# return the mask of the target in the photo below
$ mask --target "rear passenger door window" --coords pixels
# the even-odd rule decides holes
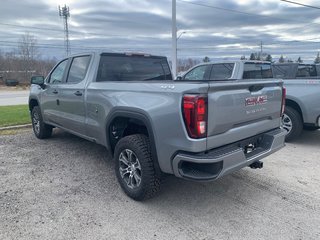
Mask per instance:
[[[74,84],[76,84],[80,82],[85,78],[88,68],[90,62],[91,56],[87,55],[89,56],[86,56],[74,57],[71,64],[67,80],[67,83]]]
[[[297,65],[295,64],[286,64],[277,65],[279,64],[275,64],[272,66],[273,74],[274,78],[280,78],[285,79],[294,78],[295,76],[294,77],[297,67]]]
[[[211,65],[201,65],[203,66],[199,66],[193,69],[184,76],[184,80],[207,80],[207,75],[209,74],[206,74],[209,68],[210,71]]]
[[[263,63],[256,63],[246,62],[244,65],[243,79],[258,79],[273,78],[273,72],[272,74],[271,64]]]
[[[231,78],[233,70],[234,64],[230,63],[227,63],[223,64],[213,64],[212,67],[210,76],[210,80],[223,80]]]
[[[317,77],[317,73],[315,65],[299,65],[298,68],[296,75],[296,78],[304,78],[313,77]]]

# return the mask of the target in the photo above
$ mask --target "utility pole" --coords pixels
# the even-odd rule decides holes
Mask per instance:
[[[172,0],[172,54],[171,58],[172,62],[172,70],[173,78],[175,79],[177,75],[177,36],[176,19],[176,0]]]
[[[71,51],[70,48],[69,36],[68,23],[68,19],[70,16],[70,12],[69,7],[68,7],[65,5],[62,7],[61,8],[59,4],[59,15],[64,21],[64,29],[65,35],[64,40],[64,44],[66,52],[66,56],[70,55]]]
[[[263,43],[261,40],[260,45],[260,60],[262,60],[263,47]]]

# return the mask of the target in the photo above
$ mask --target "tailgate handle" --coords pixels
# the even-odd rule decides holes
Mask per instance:
[[[255,92],[259,91],[265,87],[261,85],[253,85],[249,87],[249,91],[251,92]]]

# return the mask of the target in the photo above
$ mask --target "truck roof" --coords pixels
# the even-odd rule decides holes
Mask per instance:
[[[255,60],[222,60],[224,61],[219,61],[209,62],[197,64],[200,65],[214,64],[233,63],[258,63],[271,64],[271,63],[267,61]]]
[[[73,54],[67,57],[72,57],[84,55],[88,54],[92,54],[108,56],[141,56],[157,58],[166,58],[166,56],[152,55],[147,53],[139,52],[116,52],[106,51],[100,50],[102,51],[97,51],[85,52]]]
[[[303,63],[289,62],[285,62],[283,63],[274,63],[271,65],[293,65],[306,66],[315,65],[319,66],[320,64],[312,63]]]

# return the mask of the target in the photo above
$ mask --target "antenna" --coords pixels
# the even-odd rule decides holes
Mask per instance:
[[[66,52],[66,56],[70,55],[71,51],[70,48],[69,36],[68,23],[68,19],[70,16],[70,12],[69,7],[65,5],[62,7],[61,8],[59,4],[59,15],[64,21],[64,30],[65,34],[64,41],[65,39],[64,44]]]

